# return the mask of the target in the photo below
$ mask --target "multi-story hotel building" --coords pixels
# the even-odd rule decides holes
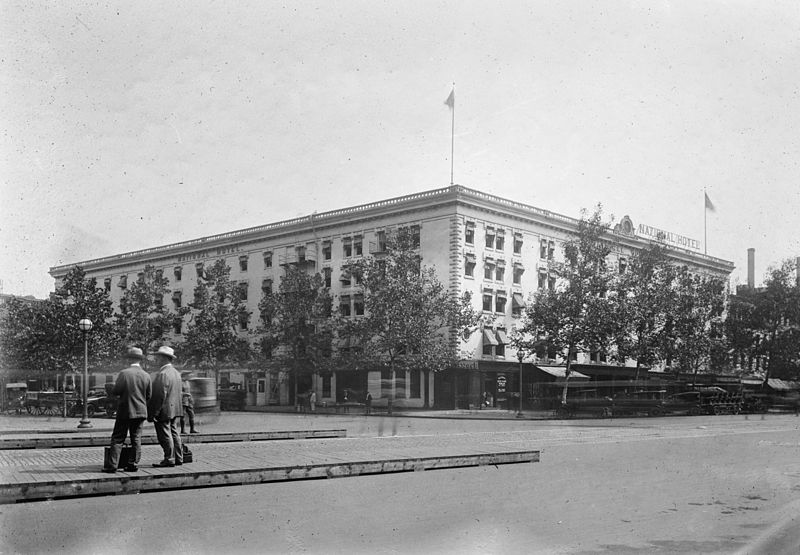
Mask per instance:
[[[561,255],[563,243],[574,237],[579,220],[456,185],[443,188],[173,244],[50,268],[50,274],[59,281],[76,264],[106,288],[115,303],[146,265],[152,265],[170,279],[172,301],[176,307],[190,299],[202,267],[223,257],[232,269],[231,277],[247,291],[247,307],[257,319],[257,307],[263,290],[277,287],[285,265],[298,264],[323,275],[341,312],[357,319],[364,311],[361,289],[342,273],[342,266],[355,258],[381,251],[386,231],[406,226],[418,234],[422,264],[435,268],[439,279],[455,293],[470,291],[476,308],[484,313],[486,324],[461,342],[462,361],[456,368],[440,373],[409,372],[395,402],[408,407],[436,406],[444,408],[477,403],[485,391],[494,399],[502,399],[503,390],[516,391],[519,362],[507,339],[525,307],[529,294],[540,288],[555,288],[556,278],[550,268]],[[631,253],[655,239],[670,247],[670,256],[697,272],[727,278],[733,269],[733,263],[700,253],[697,241],[642,224],[636,225],[626,215],[610,235],[614,245],[613,264],[623,272]],[[293,377],[274,367],[256,370],[223,372],[220,380],[246,383],[249,405],[293,404]],[[315,388],[319,403],[342,401],[345,390],[364,393],[369,390],[376,404],[381,404],[381,371],[366,371],[360,374],[341,372],[326,376],[299,376],[297,392]],[[583,353],[580,361],[602,363],[601,354]],[[179,342],[184,329],[174,329],[174,341]]]

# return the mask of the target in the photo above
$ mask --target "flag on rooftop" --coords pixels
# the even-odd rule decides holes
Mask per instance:
[[[705,201],[705,208],[711,212],[715,212],[715,207],[708,196],[704,191]]]
[[[454,89],[453,87],[450,94],[447,98],[445,102],[446,106],[447,104],[452,110],[454,107],[455,98],[454,95]]]

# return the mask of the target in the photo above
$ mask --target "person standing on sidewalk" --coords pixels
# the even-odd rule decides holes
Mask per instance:
[[[171,363],[175,358],[173,349],[167,346],[161,346],[154,354],[160,369],[153,379],[153,390],[148,407],[148,421],[153,421],[158,441],[164,451],[164,457],[161,462],[152,464],[155,467],[170,467],[183,464],[182,445],[177,423],[182,414],[181,376]]]
[[[119,397],[114,427],[112,432],[108,459],[104,464],[103,472],[110,473],[116,472],[124,441],[129,433],[133,450],[133,458],[129,459],[123,470],[136,473],[141,456],[141,439],[143,423],[148,414],[148,402],[151,396],[152,388],[150,376],[141,368],[140,362],[143,358],[143,351],[135,347],[130,347],[125,355],[130,362],[130,366],[120,372],[111,393]]]
[[[190,385],[187,375],[182,384],[182,415],[180,419],[180,430],[181,434],[185,434],[185,419],[188,418],[191,434],[198,433],[195,427],[194,411],[193,406],[193,398],[190,389]]]
[[[316,391],[312,390],[309,396],[309,400],[310,410],[313,414],[315,412],[316,400],[317,400],[316,395]]]

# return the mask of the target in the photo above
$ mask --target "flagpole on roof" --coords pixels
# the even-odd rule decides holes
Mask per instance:
[[[450,184],[453,185],[454,183],[454,123],[455,101],[455,83],[453,83],[453,87],[450,94],[444,103],[449,106],[451,110],[452,119],[451,128],[451,177]]]

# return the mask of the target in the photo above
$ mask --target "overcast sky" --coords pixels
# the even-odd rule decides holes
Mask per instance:
[[[747,247],[755,247],[757,282],[770,264],[800,255],[800,5],[796,1],[771,3],[689,0],[682,2],[393,2],[326,2],[38,3],[0,2],[0,276],[6,293],[44,297],[54,288],[48,267],[171,243],[444,186],[450,183],[451,114],[444,102],[455,82],[455,183],[574,217],[601,201],[606,213],[704,241],[704,187],[717,210],[708,214],[708,254],[735,262],[732,284],[746,282]]]

